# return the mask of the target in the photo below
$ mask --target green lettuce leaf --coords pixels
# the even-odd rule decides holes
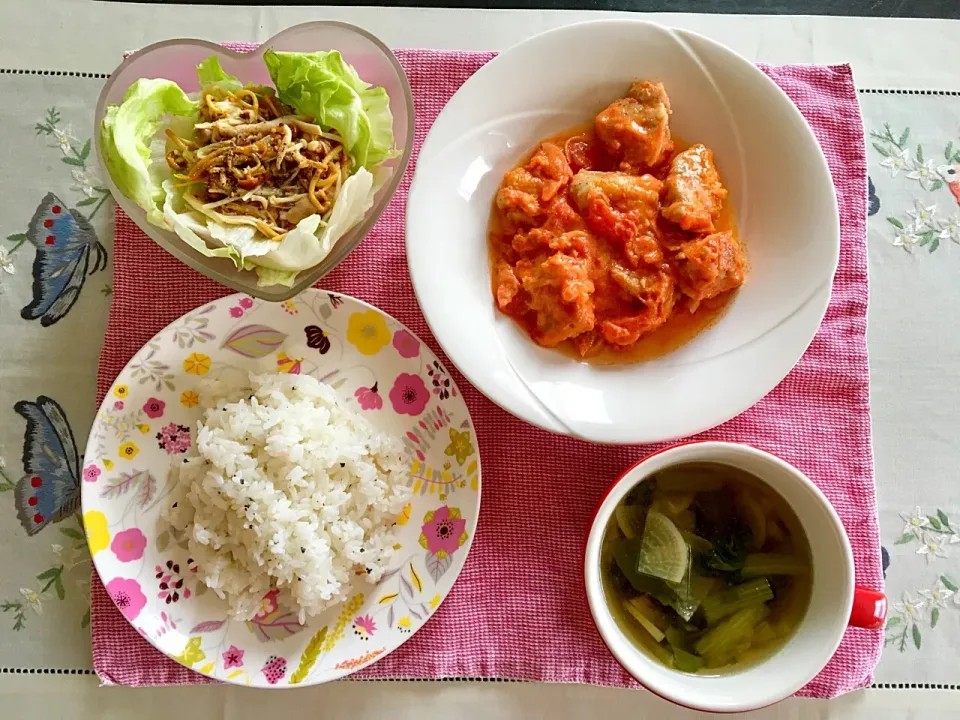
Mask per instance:
[[[238,269],[243,266],[243,255],[233,246],[227,245],[220,247],[210,247],[198,233],[207,233],[206,218],[198,213],[178,212],[174,209],[174,204],[180,197],[176,190],[172,189],[170,181],[164,181],[163,186],[165,193],[162,217],[166,222],[165,228],[171,229],[186,243],[191,247],[207,257],[230,258]]]
[[[299,271],[286,271],[263,267],[255,265],[254,269],[258,277],[257,283],[259,287],[265,287],[275,285],[280,285],[286,287],[292,287],[295,282]]]
[[[218,56],[212,55],[200,63],[197,67],[197,76],[202,90],[215,85],[227,90],[234,92],[241,90],[243,86],[237,77],[228,74],[222,69]]]
[[[376,88],[375,91],[368,92],[363,94],[363,109],[370,121],[371,140],[366,167],[372,167],[399,154],[393,147],[394,139],[392,125],[393,120],[389,105],[389,98],[384,88]]]
[[[296,53],[268,50],[264,55],[264,60],[281,101],[295,108],[297,112],[315,118],[321,126],[336,130],[342,137],[346,148],[358,165],[369,169],[395,155],[391,113],[387,93],[383,87],[373,87],[361,79],[353,68],[345,62],[339,52]]]
[[[195,114],[198,110],[198,103],[190,98],[173,81],[158,79],[140,79],[128,89],[121,104],[108,107],[101,128],[101,143],[104,163],[117,188],[146,211],[148,220],[155,225],[163,225],[163,214],[160,207],[165,195],[160,179],[151,174],[151,143],[164,118],[169,115],[186,116]]]
[[[337,241],[359,223],[373,204],[377,191],[373,174],[361,167],[342,186],[326,225],[321,226],[321,217],[318,213],[305,218],[279,241],[265,238],[250,226],[223,225],[205,215],[191,210],[182,200],[182,193],[173,189],[169,180],[164,183],[166,194],[163,211],[166,227],[172,228],[183,241],[205,256],[229,258],[237,267],[257,271],[259,286],[275,285],[292,286],[298,273],[317,265],[331,252]]]

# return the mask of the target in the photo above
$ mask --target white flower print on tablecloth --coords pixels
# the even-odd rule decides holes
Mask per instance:
[[[887,153],[885,159],[880,163],[881,167],[888,168],[892,177],[896,177],[900,171],[905,169],[908,165],[909,159],[909,151],[905,149],[893,149]],[[879,152],[881,147],[875,144]]]
[[[0,247],[0,281],[2,281],[3,274],[13,275],[16,271],[15,265],[10,256],[10,253],[4,248]],[[2,285],[0,285],[0,289],[2,289]]]
[[[901,545],[916,542],[920,545],[915,553],[927,556],[929,560],[947,557],[946,546],[960,544],[960,534],[952,525],[948,514],[941,509],[937,509],[936,514],[924,515],[921,508],[917,507],[913,513],[899,513],[900,517],[904,523],[902,534],[895,543]]]
[[[925,195],[914,199],[913,209],[906,211],[905,216],[888,215],[886,219],[892,230],[891,244],[910,252],[922,247],[933,253],[947,240],[960,244],[960,215],[957,211],[960,200],[960,142],[948,141],[944,147],[941,158],[927,157],[922,144],[910,145],[911,131],[909,127],[897,134],[888,123],[881,130],[870,133],[873,148],[883,157],[878,165],[888,171],[892,179],[901,176],[910,183],[915,183]]]
[[[51,566],[36,575],[36,587],[20,587],[18,597],[11,597],[0,601],[0,612],[8,614],[12,621],[12,629],[19,632],[28,625],[28,610],[37,616],[42,616],[44,604],[55,596],[60,602],[66,598],[65,578],[69,577],[78,590],[84,592],[88,591],[90,559],[83,533],[83,527],[79,517],[74,515],[77,527],[61,527],[60,531],[66,544],[54,543],[50,547],[53,558]],[[90,619],[88,610],[81,620],[82,627],[87,627]]]
[[[938,508],[935,513],[927,514],[918,506],[911,512],[902,512],[898,514],[903,523],[902,533],[895,544],[900,545],[917,544],[916,555],[924,556],[927,565],[934,573],[929,585],[912,592],[904,591],[899,602],[893,602],[885,628],[885,645],[904,653],[911,648],[919,650],[922,646],[924,629],[932,630],[938,627],[943,612],[960,612],[960,597],[957,584],[951,570],[947,570],[956,555],[952,550],[960,544],[960,537],[947,512]]]

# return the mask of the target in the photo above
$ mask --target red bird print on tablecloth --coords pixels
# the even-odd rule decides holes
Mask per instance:
[[[959,205],[960,205],[960,164],[938,168],[939,172],[947,186]]]

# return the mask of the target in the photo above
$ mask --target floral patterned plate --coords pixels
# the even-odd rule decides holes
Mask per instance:
[[[91,554],[105,587],[126,618],[160,651],[202,674],[233,683],[267,687],[320,683],[348,675],[397,648],[428,620],[450,590],[463,565],[475,532],[480,503],[480,463],[473,424],[457,387],[433,353],[405,326],[358,300],[312,289],[279,305],[240,295],[227,296],[187,314],[157,334],[126,366],[104,399],[88,442],[82,487],[83,518]],[[346,602],[300,626],[296,612],[277,604],[275,590],[264,597],[260,611],[250,622],[228,621],[224,603],[200,582],[183,537],[169,531],[159,516],[171,489],[167,470],[191,448],[199,413],[200,378],[219,365],[312,375],[334,386],[345,400],[381,429],[403,438],[409,453],[414,496],[398,520],[398,550],[390,569],[376,586],[356,580]]]

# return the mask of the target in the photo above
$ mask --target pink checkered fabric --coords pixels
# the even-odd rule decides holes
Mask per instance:
[[[475,421],[483,467],[483,508],[474,545],[458,582],[434,617],[404,646],[357,675],[364,678],[501,678],[638,687],[605,647],[592,622],[582,583],[582,545],[594,507],[613,478],[654,447],[603,447],[545,433],[505,413],[454,373]],[[836,507],[852,542],[858,583],[871,588],[883,588],[870,434],[868,361],[865,338],[868,289],[866,250],[866,171],[863,129],[850,67],[788,66],[763,69],[796,103],[813,128],[830,164],[841,210],[842,248],[831,302],[821,329],[800,362],[781,384],[749,411],[698,438],[745,442],[779,455],[814,479]],[[226,293],[225,289],[184,266],[149,240],[121,211],[117,210],[113,301],[99,371],[100,399],[126,362],[162,327],[186,312]],[[404,209],[413,166],[377,226],[347,260],[321,283],[324,288],[364,299],[407,324],[444,359],[418,308],[404,258]],[[210,681],[158,653],[124,620],[94,574],[92,586],[92,640],[95,669],[104,682],[128,685],[186,684]],[[398,50],[415,97],[417,149],[449,97],[493,54]],[[829,698],[869,684],[882,647],[882,633],[850,628],[832,662],[799,694]]]

